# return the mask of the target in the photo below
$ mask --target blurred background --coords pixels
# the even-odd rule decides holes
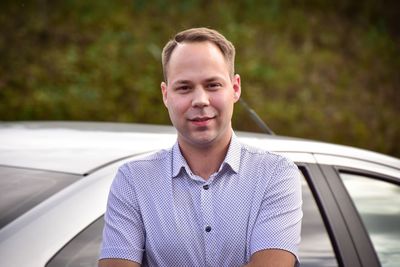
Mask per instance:
[[[90,1],[74,0],[55,1],[45,0],[15,1],[1,0],[0,8],[0,121],[25,120],[72,120],[130,122],[170,124],[168,115],[163,105],[159,86],[162,79],[160,54],[163,46],[177,32],[186,28],[204,26],[218,30],[234,43],[237,49],[236,68],[242,79],[242,97],[277,134],[308,138],[365,148],[400,157],[400,2],[395,0],[387,1],[373,0],[353,1],[341,0],[331,1],[321,0],[299,1],[289,0],[251,1],[204,1],[189,0],[185,1],[105,0]],[[237,104],[234,116],[234,129],[260,131],[241,106]]]

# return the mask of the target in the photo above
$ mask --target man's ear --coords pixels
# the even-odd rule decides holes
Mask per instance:
[[[239,74],[235,74],[232,81],[234,93],[234,100],[235,104],[240,98],[241,92],[241,82]]]
[[[164,105],[168,108],[167,101],[167,84],[165,82],[161,82],[161,90],[163,98]]]

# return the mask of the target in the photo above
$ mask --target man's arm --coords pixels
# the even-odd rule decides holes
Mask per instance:
[[[293,267],[295,264],[295,256],[291,253],[287,251],[278,249],[266,249],[254,253],[250,258],[250,262],[243,267]]]
[[[103,237],[99,259],[99,266],[128,266],[139,266],[143,256],[145,238],[144,227],[134,188],[131,182],[133,178],[128,165],[122,165],[119,169],[110,189],[108,199],[106,212],[104,216],[104,223]]]
[[[121,259],[100,259],[98,263],[98,267],[140,267],[141,265],[139,263],[127,260]]]
[[[281,158],[275,168],[271,176],[272,177],[264,194],[263,199],[258,212],[257,221],[253,229],[250,241],[250,250],[251,256],[249,260],[249,267],[269,266],[278,267],[289,266],[293,267],[296,263],[296,254],[298,250],[300,239],[302,211],[301,186],[301,178],[300,173],[296,165],[292,162],[284,158]]]

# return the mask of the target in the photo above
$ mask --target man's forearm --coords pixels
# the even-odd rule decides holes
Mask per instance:
[[[296,262],[295,256],[291,253],[287,251],[278,249],[266,249],[254,253],[251,257],[250,262],[243,267],[293,267],[295,264],[295,260]]]
[[[139,263],[127,260],[121,259],[100,259],[98,263],[98,267],[140,267],[141,265]]]

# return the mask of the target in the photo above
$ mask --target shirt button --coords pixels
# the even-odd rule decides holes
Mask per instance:
[[[211,226],[206,226],[205,230],[206,232],[210,232],[211,230]]]
[[[209,189],[209,185],[207,184],[208,185],[204,185],[203,188],[204,190],[208,190]]]

